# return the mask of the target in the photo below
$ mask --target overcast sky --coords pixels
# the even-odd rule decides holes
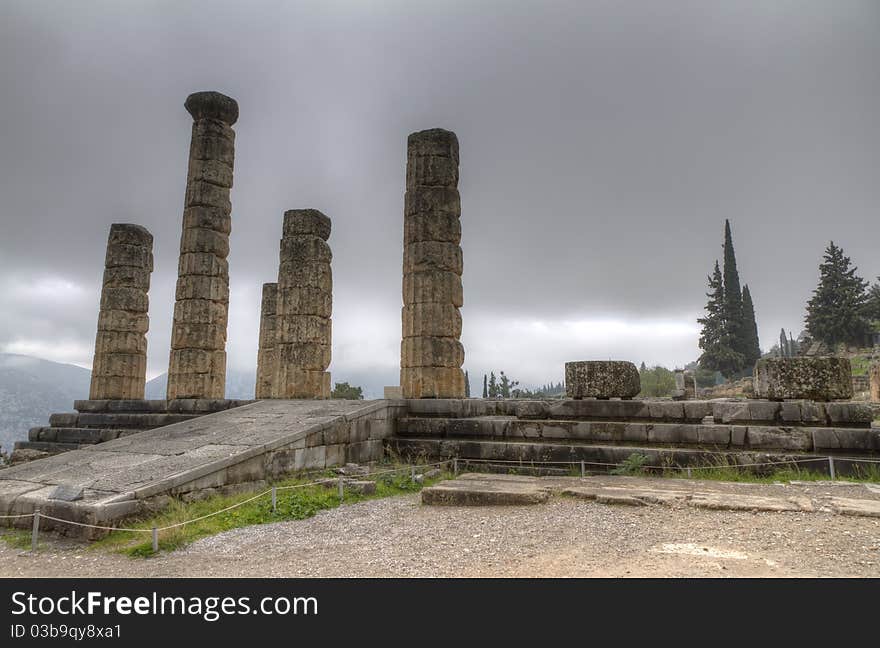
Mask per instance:
[[[871,281],[879,274],[880,190],[880,4],[875,1],[585,2],[394,1],[372,2],[47,2],[0,2],[0,349],[90,367],[107,233],[112,222],[139,222],[155,236],[155,269],[150,295],[149,376],[166,371],[191,121],[182,104],[193,90],[218,90],[238,99],[228,349],[230,367],[249,369],[255,364],[261,283],[275,280],[283,210],[313,206],[333,218],[333,375],[399,367],[403,204],[407,133],[436,126],[457,132],[461,149],[465,365],[472,377],[499,368],[528,384],[561,379],[565,360],[612,358],[680,366],[695,358],[707,274],[720,254],[724,219],[731,219],[741,278],[752,290],[763,348],[770,348],[781,326],[799,332],[824,247],[833,238]]]

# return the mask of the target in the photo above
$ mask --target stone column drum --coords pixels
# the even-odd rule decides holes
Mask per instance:
[[[277,329],[276,325],[278,284],[274,283],[263,283],[259,337],[259,343],[255,392],[255,398],[260,399],[273,398],[275,393],[276,365],[276,347]]]
[[[226,358],[225,348],[228,316],[228,270],[229,236],[231,229],[231,214],[230,192],[233,182],[234,132],[231,127],[238,119],[238,106],[235,100],[216,92],[197,92],[188,97],[184,105],[194,119],[192,134],[181,243],[168,377],[167,399],[198,398],[223,399],[225,392]]]
[[[89,398],[93,400],[116,399],[143,399],[145,390],[148,319],[148,293],[153,265],[152,245],[153,237],[144,227],[132,224],[113,224],[110,229],[106,255]]]
[[[327,371],[331,358],[332,275],[331,268],[332,252],[327,242],[331,231],[331,220],[315,209],[289,210],[284,215],[277,293],[276,338],[276,373],[274,397],[288,399],[325,399],[330,397],[330,375]]]
[[[412,133],[408,138],[406,187],[404,217],[403,297],[401,360],[401,387],[404,398],[465,398],[465,384],[463,371],[464,349],[460,341],[462,322],[459,309],[463,303],[462,276],[463,263],[461,246],[460,198],[457,186],[459,175],[459,145],[455,134],[440,128]]]

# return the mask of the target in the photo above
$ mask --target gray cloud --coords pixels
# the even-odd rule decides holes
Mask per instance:
[[[139,222],[155,235],[156,269],[151,296],[150,372],[163,372],[167,359],[190,120],[181,103],[194,90],[217,89],[237,98],[241,107],[233,194],[231,364],[254,363],[260,284],[276,274],[281,215],[289,207],[317,207],[334,219],[334,370],[396,365],[398,352],[405,140],[410,131],[437,126],[456,130],[461,143],[466,346],[471,374],[504,365],[530,381],[559,376],[564,358],[613,356],[681,365],[697,355],[695,320],[704,305],[705,276],[719,255],[723,220],[732,220],[741,276],[752,287],[763,344],[770,346],[781,326],[798,330],[823,248],[833,237],[870,279],[877,275],[875,224],[880,195],[880,79],[874,70],[880,57],[880,8],[873,2],[709,3],[460,2],[148,3],[4,2],[0,14],[0,81],[4,90],[0,151],[3,236],[0,242],[0,347],[39,350],[46,357],[89,363],[106,233],[111,222]],[[41,281],[76,298],[40,302],[9,285],[35,286]],[[582,322],[609,322],[615,336]]]

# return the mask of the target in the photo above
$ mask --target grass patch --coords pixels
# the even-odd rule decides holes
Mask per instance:
[[[0,538],[4,542],[11,548],[19,550],[29,550],[31,547],[32,532],[28,530],[12,528],[7,528],[0,531]]]
[[[273,513],[270,494],[227,511],[190,524],[159,532],[159,549],[169,551],[183,547],[201,538],[239,527],[308,518],[323,510],[335,508],[340,505],[336,486],[328,488],[318,484],[290,490],[277,490],[277,509]],[[130,528],[149,530],[154,527],[160,528],[214,513],[254,497],[258,493],[245,493],[233,496],[215,496],[200,501],[186,502],[175,500],[163,511],[155,516],[125,523]],[[415,492],[442,479],[450,478],[452,473],[443,473],[422,483],[412,482],[408,471],[361,478],[376,481],[376,493],[367,495],[358,494],[346,489],[343,504]],[[91,544],[90,548],[112,550],[134,557],[153,556],[151,534],[131,531],[117,531]],[[324,475],[292,478],[273,483],[278,488],[302,485],[321,477],[338,477],[328,470]],[[395,466],[381,466],[376,471],[391,470]]]
[[[689,475],[682,470],[664,471],[663,476],[675,478],[690,478],[694,479],[767,484],[779,482],[798,481],[828,481],[831,477],[826,473],[820,472],[806,468],[802,468],[797,465],[781,467],[765,474],[759,474],[730,465],[718,465],[705,467],[693,467]],[[859,483],[880,483],[880,464],[863,464],[855,466],[853,475],[842,476],[838,475],[836,481]]]

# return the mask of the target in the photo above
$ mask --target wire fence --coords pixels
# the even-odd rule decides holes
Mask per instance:
[[[272,487],[234,504],[201,516],[161,527],[141,528],[98,525],[59,518],[42,513],[39,508],[31,513],[0,515],[0,519],[16,519],[33,518],[31,550],[36,552],[40,520],[45,519],[58,523],[110,532],[115,531],[152,534],[152,552],[158,552],[158,533],[193,524],[230,511],[270,495],[273,512],[277,512],[277,493],[316,486],[326,486],[334,481],[337,481],[339,500],[344,501],[345,477],[375,477],[409,471],[411,481],[416,482],[416,464],[393,469],[349,475],[340,474],[337,478],[329,477],[300,484]],[[582,460],[555,461],[543,460],[518,460],[463,458],[456,458],[425,464],[418,464],[418,468],[436,468],[452,464],[454,474],[458,474],[461,465],[467,466],[472,464],[516,466],[522,468],[539,468],[543,466],[561,466],[580,467],[581,476],[586,476],[587,467],[618,468],[630,465],[626,463],[597,462]],[[727,464],[718,466],[638,465],[641,470],[678,471],[691,475],[692,470],[717,467],[732,469],[789,466],[810,463],[827,463],[831,479],[835,480],[837,476],[835,457],[830,456],[760,462]],[[880,459],[844,457],[836,460],[850,463],[880,464]]]

